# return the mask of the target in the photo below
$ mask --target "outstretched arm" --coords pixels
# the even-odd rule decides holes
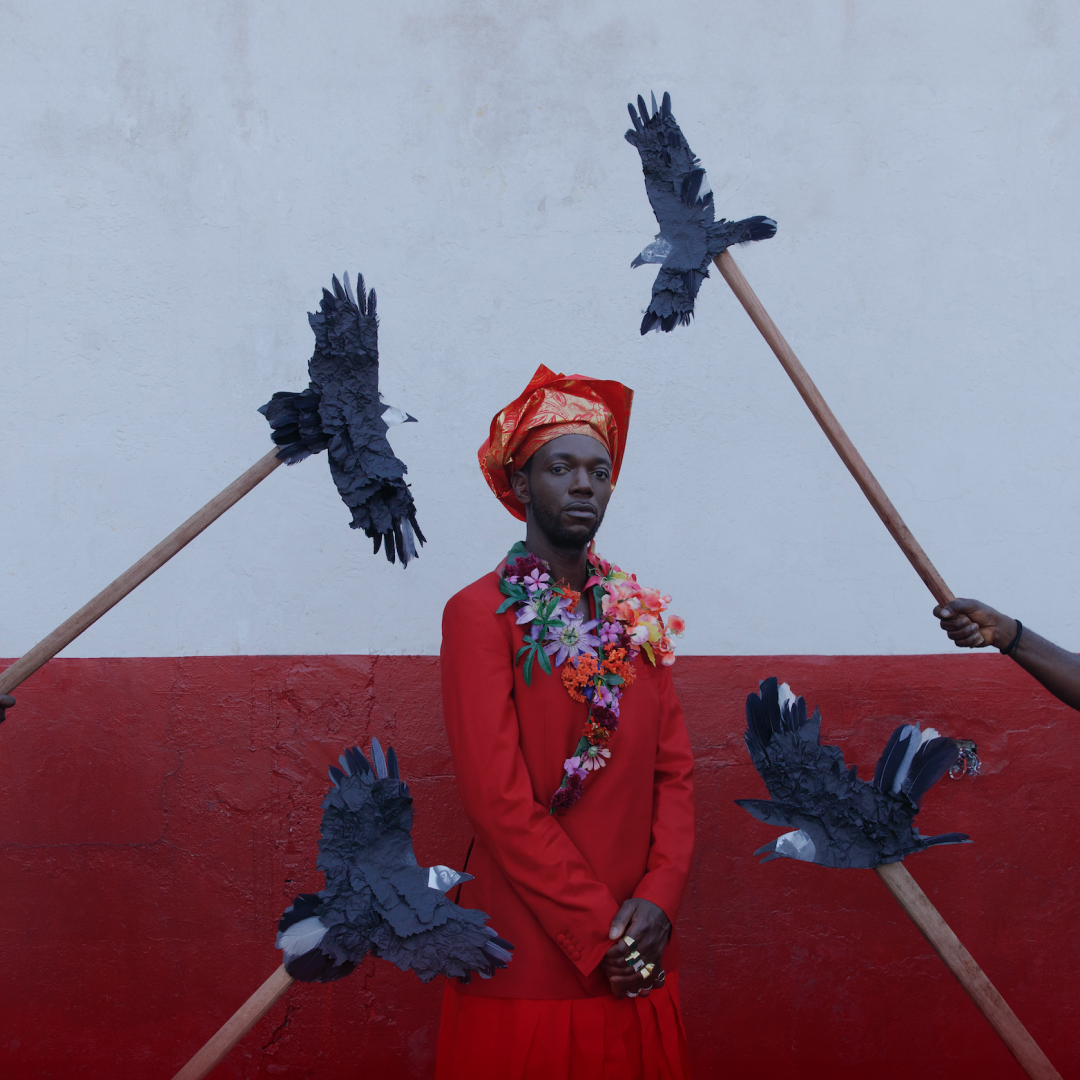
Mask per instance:
[[[940,621],[941,626],[959,648],[979,648],[993,646],[1003,651],[1011,646],[1020,630],[1017,621],[976,600],[959,598],[934,608],[934,614]],[[1063,649],[1024,626],[1017,645],[1011,653],[1016,662],[1059,699],[1073,708],[1080,710],[1080,657]]]

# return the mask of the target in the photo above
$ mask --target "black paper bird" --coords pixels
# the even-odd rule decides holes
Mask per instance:
[[[346,272],[343,285],[333,276],[333,294],[324,288],[319,313],[307,315],[317,342],[309,364],[310,387],[300,393],[278,392],[260,410],[271,424],[273,441],[282,448],[276,456],[291,465],[327,448],[331,473],[342,498],[352,514],[351,528],[362,529],[373,541],[376,554],[384,543],[387,559],[393,564],[396,554],[403,566],[417,556],[415,541],[426,542],[416,522],[414,501],[403,478],[408,469],[394,454],[385,434],[391,425],[416,420],[403,411],[383,403],[378,388],[378,326],[375,291],[366,292],[363,277],[358,274],[355,298]]]
[[[912,825],[924,793],[946,773],[960,755],[955,741],[941,737],[931,728],[922,733],[917,725],[902,725],[894,731],[877,765],[872,783],[857,779],[855,765],[847,771],[839,748],[820,744],[820,716],[818,710],[807,720],[805,701],[772,677],[759,684],[760,694],[747,697],[745,740],[752,760],[773,800],[741,799],[734,801],[764,823],[796,827],[753,854],[769,853],[762,862],[781,856],[838,868],[871,868],[937,845],[970,842],[967,834],[953,833],[924,838]]]
[[[632,268],[648,263],[662,264],[652,288],[652,298],[641,325],[641,335],[656,327],[668,333],[678,324],[689,325],[697,292],[713,258],[732,245],[774,237],[777,222],[760,215],[734,222],[714,219],[713,195],[698,158],[694,155],[671,113],[670,95],[665,92],[659,110],[653,95],[651,118],[643,98],[638,96],[638,111],[627,105],[634,126],[624,137],[639,150],[648,196],[661,230],[655,239],[632,261]]]
[[[425,982],[441,973],[469,983],[472,970],[489,979],[494,970],[508,965],[513,947],[486,925],[487,915],[479,910],[460,908],[443,894],[456,884],[473,878],[444,866],[419,867],[411,845],[412,801],[407,785],[400,780],[397,759],[392,747],[384,757],[377,738],[370,747],[374,771],[358,747],[349,748],[339,759],[342,769],[329,768],[333,787],[325,798],[317,866],[326,876],[326,886],[320,893],[299,895],[280,920],[276,944],[283,951],[286,971],[297,980],[327,982],[348,975],[367,953],[390,961],[403,970],[412,970]]]

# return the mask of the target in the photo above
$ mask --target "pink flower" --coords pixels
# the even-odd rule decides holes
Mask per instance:
[[[628,632],[631,643],[638,646],[649,640],[650,636],[649,627],[646,623],[640,623],[629,630]]]
[[[549,575],[537,567],[524,577],[523,583],[530,592],[535,592],[544,590],[550,581]]]
[[[564,771],[572,780],[575,776],[580,779],[584,779],[590,766],[583,766],[582,759],[576,755],[564,761]]]
[[[591,698],[592,703],[599,706],[611,708],[617,712],[617,708],[613,704],[614,700],[611,689],[605,685],[594,686]]]
[[[667,622],[669,630],[677,636],[681,636],[685,631],[686,626],[685,621],[682,617],[673,615],[668,618]]]
[[[610,750],[606,748],[600,748],[592,745],[581,760],[581,768],[585,770],[598,770],[606,766],[607,762],[606,759],[610,758]]]

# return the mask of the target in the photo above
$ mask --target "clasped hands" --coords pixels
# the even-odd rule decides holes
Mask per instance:
[[[601,964],[601,969],[608,979],[613,997],[622,998],[648,992],[663,983],[663,972],[660,961],[671,932],[671,923],[660,907],[645,899],[631,898],[623,903],[611,924],[609,937],[613,942]],[[641,976],[644,970],[636,971],[628,960],[635,952],[646,965],[652,964],[653,968],[646,979]],[[631,946],[625,942],[626,937],[633,941]]]

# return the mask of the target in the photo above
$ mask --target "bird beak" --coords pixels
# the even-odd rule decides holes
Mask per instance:
[[[473,876],[455,871],[443,865],[437,865],[429,868],[428,881],[428,887],[444,893],[458,884],[468,881],[473,880]]]
[[[410,422],[418,422],[416,418],[402,410],[396,407],[387,405],[383,409],[381,416],[382,420],[388,429],[399,424]]]

